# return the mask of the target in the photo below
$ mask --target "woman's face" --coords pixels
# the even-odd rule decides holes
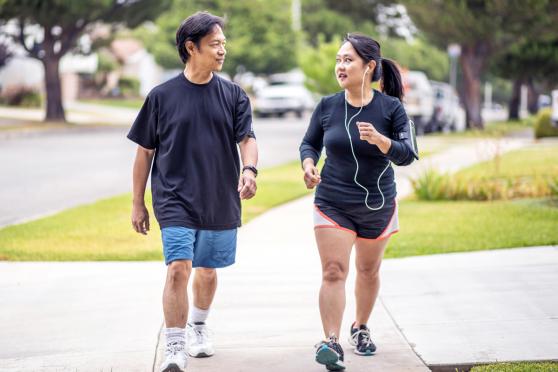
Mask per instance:
[[[365,78],[365,84],[371,82],[371,75],[375,66],[375,62],[372,61],[367,64],[364,63],[363,59],[359,56],[350,42],[345,42],[340,48],[337,54],[336,59],[335,72],[337,80],[342,89],[346,89],[356,87],[361,87],[363,78]],[[371,66],[367,72],[366,70],[367,66]]]

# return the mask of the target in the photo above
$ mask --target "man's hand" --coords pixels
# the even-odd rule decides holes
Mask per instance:
[[[251,199],[256,193],[257,186],[255,176],[250,170],[245,170],[240,176],[238,187],[238,191],[241,199]]]
[[[321,178],[318,170],[311,159],[305,159],[304,164],[304,181],[308,189],[312,189],[321,182]]]
[[[132,214],[131,219],[132,225],[135,231],[144,235],[147,235],[147,231],[150,231],[149,214],[146,207],[143,203],[141,204],[134,204],[132,210]]]

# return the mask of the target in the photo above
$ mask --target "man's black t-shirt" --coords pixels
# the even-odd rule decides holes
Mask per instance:
[[[237,190],[240,168],[237,144],[247,136],[253,137],[251,110],[249,99],[240,87],[216,75],[206,84],[190,83],[182,73],[176,77],[154,88],[147,97],[127,137],[144,148],[156,150],[151,177],[151,182],[154,212],[161,228],[172,226],[182,226],[196,229],[219,230],[231,229],[240,226],[240,198]]]

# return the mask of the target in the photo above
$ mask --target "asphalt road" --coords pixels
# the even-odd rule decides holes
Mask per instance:
[[[135,144],[125,138],[128,128],[124,127],[113,127],[50,132],[30,135],[6,136],[0,139],[0,227],[33,219],[60,211],[75,206],[129,191],[131,190],[131,172],[135,149]],[[282,119],[255,119],[254,126],[259,146],[259,168],[276,165],[298,158],[298,147],[307,125],[309,117],[298,119],[293,116]]]

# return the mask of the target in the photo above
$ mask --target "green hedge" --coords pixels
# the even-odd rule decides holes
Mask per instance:
[[[4,104],[10,106],[26,107],[30,108],[41,107],[42,101],[41,94],[31,89],[26,88],[22,88],[8,93],[4,97],[0,97],[0,104]]]
[[[420,200],[475,200],[480,201],[507,200],[523,198],[533,198],[554,197],[558,196],[558,175],[515,177],[471,177],[460,175],[443,174],[430,169],[417,178],[411,180],[415,195]]]
[[[118,85],[122,96],[127,98],[138,97],[140,88],[140,83],[139,79],[131,77],[120,77]]]
[[[553,125],[551,122],[551,110],[547,109],[541,111],[537,116],[535,123],[535,138],[552,137],[558,137],[558,125],[556,124]]]

